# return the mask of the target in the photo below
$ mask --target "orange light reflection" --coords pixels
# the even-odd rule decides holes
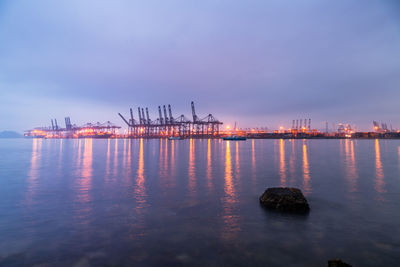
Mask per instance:
[[[232,180],[232,166],[231,162],[230,145],[230,141],[227,141],[226,144],[225,166],[225,192],[229,197],[228,196],[228,201],[232,201],[232,197],[234,196],[234,190]]]
[[[232,165],[230,145],[230,141],[226,141],[225,162],[225,184],[224,189],[225,193],[223,207],[224,213],[222,217],[224,224],[224,228],[222,234],[223,239],[231,240],[236,237],[237,233],[240,229],[238,222],[238,217],[235,213],[235,208],[234,206],[237,201],[236,198],[235,191],[232,174]]]
[[[306,142],[303,142],[303,187],[305,191],[305,194],[307,194],[311,193],[310,175],[309,168],[308,155],[307,146]]]
[[[235,160],[235,173],[236,177],[239,177],[240,175],[240,171],[239,154],[239,144],[237,141],[236,143]]]
[[[253,184],[255,184],[256,180],[256,167],[255,150],[254,139],[252,139],[252,144],[251,142],[252,147],[251,150],[252,154],[251,156],[252,172],[252,176]],[[254,190],[256,190],[255,187]]]
[[[135,196],[140,197],[142,197],[145,195],[144,180],[144,168],[143,149],[143,140],[141,137],[140,142],[139,154],[138,165],[137,176],[136,185]],[[139,198],[139,200],[143,200],[140,198]]]
[[[208,139],[207,150],[207,181],[208,189],[211,189],[212,187],[212,173],[211,156],[211,139]]]
[[[92,171],[93,173],[92,164],[92,139],[88,138],[90,139],[85,139],[83,155],[82,164],[82,177],[79,184],[80,192],[79,200],[78,201],[82,203],[87,203],[89,200],[89,192],[91,185]]]
[[[113,173],[114,179],[112,180],[115,180],[117,176],[118,170],[118,139],[116,139],[118,138],[114,139],[115,144],[114,149],[114,156],[113,161],[114,159]]]
[[[378,193],[383,193],[385,192],[384,187],[385,186],[383,169],[381,160],[380,147],[379,140],[377,139],[375,139],[375,153],[376,163],[375,161],[376,169],[376,179],[375,188]]]
[[[61,171],[62,167],[62,160],[63,144],[63,139],[60,139],[59,155],[59,164],[58,162],[59,166],[59,170]]]
[[[135,229],[139,231],[135,233],[131,233],[131,238],[134,239],[138,236],[143,236],[146,234],[145,229],[145,224],[144,217],[145,211],[148,205],[146,200],[147,196],[145,184],[144,165],[143,141],[141,137],[140,142],[138,162],[138,167],[137,171],[136,184],[134,188],[134,197],[136,201],[136,209],[135,209],[137,216],[137,224]]]
[[[85,226],[89,225],[91,208],[90,203],[91,199],[90,198],[90,193],[92,178],[93,169],[92,168],[92,156],[93,158],[92,149],[92,139],[84,139],[84,148],[82,159],[82,165],[80,169],[80,173],[81,172],[76,181],[77,192],[76,201],[78,202],[77,211],[77,215],[80,225],[85,225]]]
[[[195,172],[195,143],[194,139],[190,139],[189,142],[189,170],[188,168],[189,176],[189,184],[188,182],[189,193],[192,194],[196,191],[195,185],[196,181]]]
[[[81,161],[82,155],[81,157],[82,145],[82,139],[79,139],[78,141],[78,145],[77,154],[78,154],[76,158],[77,159],[76,164],[76,175],[79,176],[80,174]]]
[[[399,167],[399,171],[400,169],[400,145],[398,148],[398,153]]]
[[[356,192],[357,190],[357,182],[358,176],[356,168],[355,160],[354,147],[354,143],[352,139],[351,141],[347,139],[345,141],[346,165],[346,171],[349,184],[349,191],[352,192]]]
[[[107,183],[110,177],[110,139],[107,139],[107,154],[106,165],[105,182]]]
[[[159,176],[164,176],[164,166],[163,161],[164,163],[163,145],[163,140],[164,139],[160,138],[159,151]],[[163,182],[165,181],[163,180],[162,180]]]
[[[128,140],[124,138],[123,141],[123,155],[122,166],[124,167],[122,167],[125,171],[126,167],[127,159],[126,155],[127,153],[126,140]]]
[[[33,204],[33,197],[35,194],[39,176],[39,163],[41,156],[42,139],[34,138],[33,137],[32,143],[32,147],[31,164],[28,176],[27,185],[28,183],[27,196],[27,201],[29,204]]]
[[[170,152],[171,150],[170,162],[169,167],[170,165],[170,174],[171,172],[170,178],[170,182],[172,187],[174,186],[174,182],[176,182],[173,180],[176,174],[175,173],[175,142],[173,139],[171,142],[171,147]]]
[[[168,159],[168,147],[169,141],[168,143],[166,139],[165,144],[164,160],[164,173],[166,173],[167,175],[168,171],[168,166],[169,168]]]
[[[129,175],[131,173],[132,157],[131,153],[132,147],[132,142],[131,144],[132,139],[129,139],[128,146],[128,171]]]
[[[280,183],[283,188],[284,187],[286,186],[286,174],[285,157],[285,144],[283,139],[280,139],[279,149],[280,155],[280,178],[281,176]]]
[[[291,144],[291,152],[289,162],[289,167],[291,179],[290,183],[292,184],[293,182],[294,177],[296,177],[295,172],[296,174],[295,167],[295,156],[296,158],[294,143],[295,145],[295,140],[293,139],[290,140]]]

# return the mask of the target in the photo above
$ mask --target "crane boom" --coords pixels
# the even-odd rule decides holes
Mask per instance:
[[[131,126],[127,120],[125,119],[121,113],[118,113],[118,114],[122,119],[128,126]]]

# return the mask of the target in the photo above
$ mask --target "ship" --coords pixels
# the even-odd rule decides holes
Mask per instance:
[[[235,121],[234,131],[236,134],[231,133],[231,135],[223,137],[222,139],[224,140],[231,141],[243,141],[248,139],[246,137],[237,135],[237,126]]]
[[[242,141],[247,140],[247,138],[242,136],[232,135],[231,136],[227,136],[222,138],[223,140],[232,141]]]
[[[78,138],[112,138],[113,136],[113,134],[111,133],[105,132],[107,133],[101,132],[92,132],[88,133],[83,133],[79,135],[78,134]]]
[[[168,137],[168,140],[183,140],[184,138],[180,136],[172,136]]]

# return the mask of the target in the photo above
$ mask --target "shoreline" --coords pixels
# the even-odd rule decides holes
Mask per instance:
[[[332,137],[328,136],[324,137],[317,137],[313,136],[303,137],[288,137],[284,136],[280,137],[279,136],[269,137],[256,137],[245,137],[248,139],[278,139],[295,140],[314,139],[318,140],[329,139],[333,140],[335,139],[366,140],[373,140],[377,139],[390,140],[400,140],[400,136],[392,137],[336,137]],[[145,137],[147,136],[139,137],[128,137],[124,136],[118,137],[79,137],[75,138],[61,137],[50,137],[28,136],[23,137],[7,138],[0,138],[3,139],[60,139],[165,139],[169,141],[168,137]],[[213,137],[195,137],[191,137],[183,138],[179,140],[179,139],[169,140],[171,141],[180,141],[188,139],[221,139],[225,136]],[[229,141],[228,139],[224,141]]]

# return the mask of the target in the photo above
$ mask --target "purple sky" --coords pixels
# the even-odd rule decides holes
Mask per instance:
[[[156,117],[158,105],[171,104],[175,117],[181,114],[190,115],[190,101],[194,99],[199,118],[211,113],[227,124],[237,122],[240,127],[265,126],[270,128],[289,127],[293,118],[312,118],[314,128],[324,128],[325,121],[355,123],[359,129],[371,129],[372,120],[384,121],[400,129],[400,1],[371,0],[291,1],[274,0],[212,1],[169,0],[151,1],[84,1],[80,0],[56,1],[27,1],[2,0],[0,6],[0,130],[10,129],[20,131],[50,123],[50,117],[62,121],[65,116],[70,116],[73,123],[112,121],[124,126],[117,113],[128,114],[129,107],[149,107],[152,119]]]

